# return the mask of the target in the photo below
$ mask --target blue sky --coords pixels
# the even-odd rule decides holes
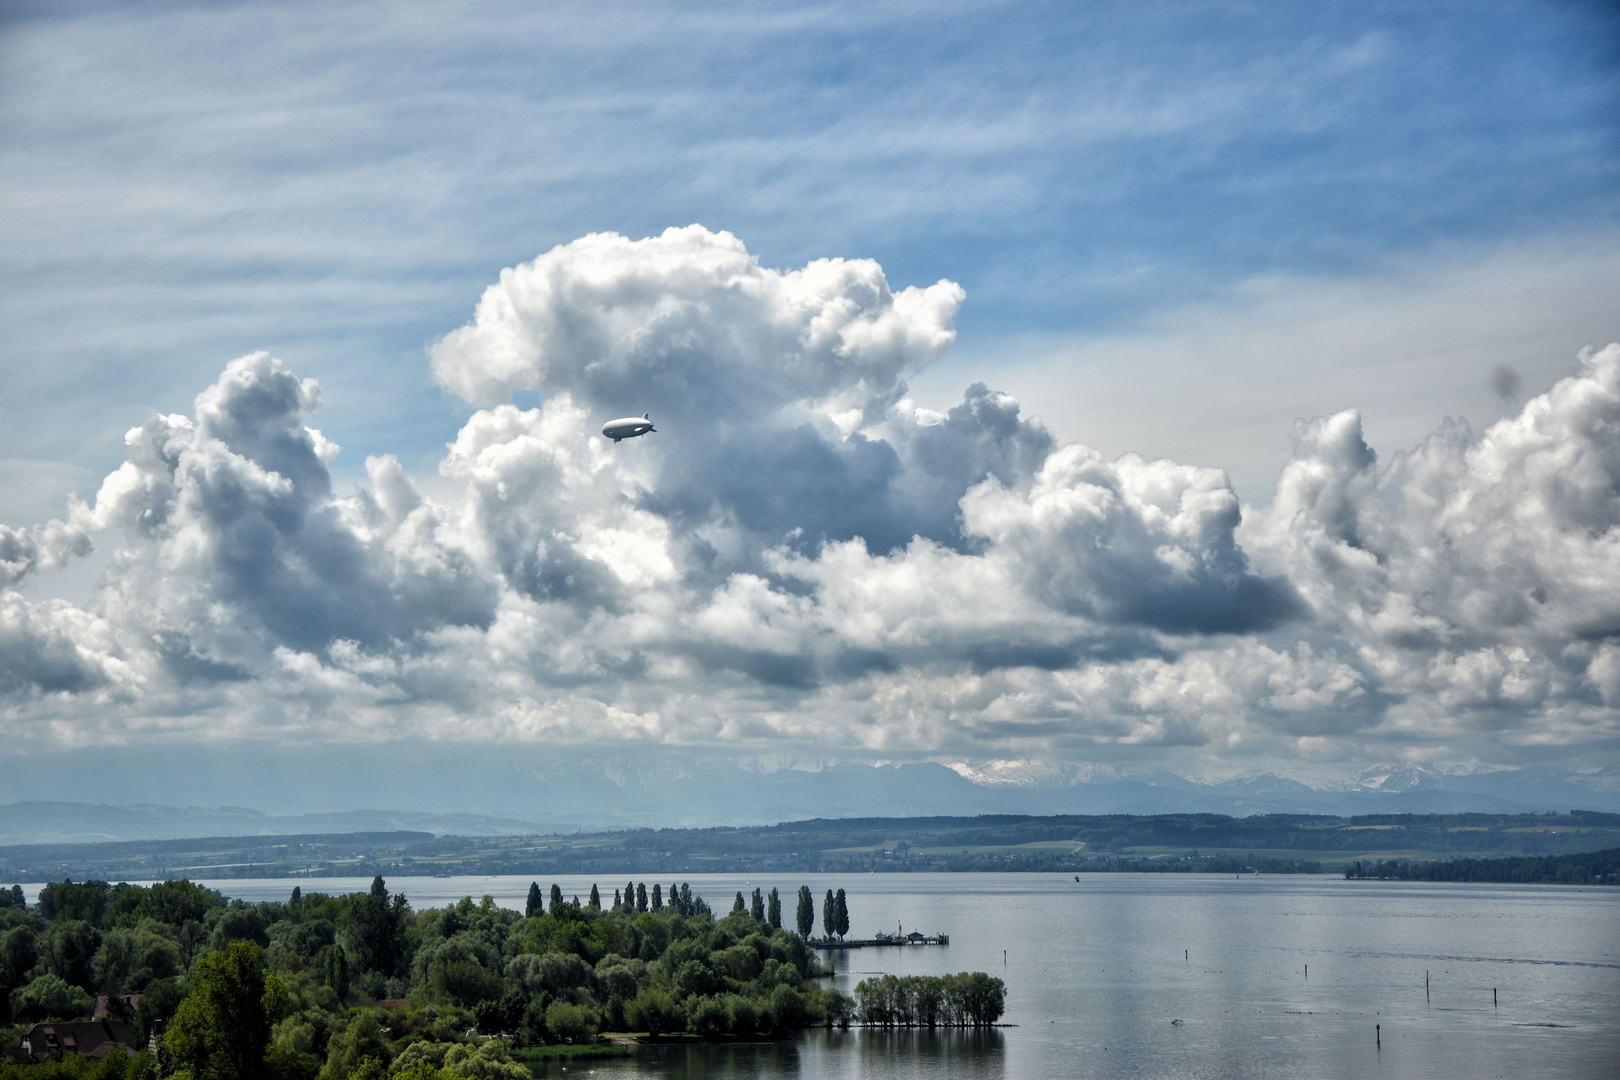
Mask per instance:
[[[32,739],[84,739],[87,692],[120,716],[120,739],[220,716],[245,735],[287,725],[317,740],[333,709],[419,710],[408,734],[432,736],[435,709],[482,717],[482,738],[546,732],[568,708],[605,709],[641,739],[803,741],[807,730],[781,718],[909,693],[958,718],[918,734],[838,735],[859,751],[1096,754],[1116,745],[1202,747],[1207,755],[1471,761],[1619,746],[1604,645],[1527,673],[1603,620],[1572,609],[1520,640],[1507,598],[1418,613],[1395,645],[1367,627],[1397,607],[1312,575],[1311,543],[1387,544],[1386,565],[1454,518],[1369,525],[1374,511],[1464,468],[1404,455],[1458,416],[1477,443],[1493,420],[1529,416],[1559,378],[1607,379],[1579,350],[1620,340],[1620,18],[1611,4],[594,4],[19,4],[0,19],[0,375],[0,524],[20,529],[63,517],[64,533],[29,532],[17,570],[11,692]],[[716,444],[768,464],[752,479],[672,433],[670,471],[618,476],[647,519],[616,521],[579,491],[480,533],[457,515],[483,505],[487,448],[532,437],[562,455],[557,426],[524,434],[451,390],[498,381],[518,407],[614,407],[575,357],[533,359],[496,377],[493,357],[513,343],[474,308],[504,270],[546,256],[559,279],[586,280],[597,260],[648,259],[673,297],[687,272],[731,259],[726,232],[772,273],[830,258],[872,261],[895,292],[949,280],[966,294],[905,315],[903,364],[855,387],[827,373],[816,394],[736,422]],[[196,417],[196,460],[274,463],[219,417],[240,406],[270,424],[313,425],[344,450],[304,447],[298,512],[372,523],[342,540],[368,550],[409,511],[356,508],[406,483],[365,463],[384,454],[439,508],[434,566],[481,565],[479,588],[394,581],[389,600],[353,600],[396,630],[332,630],[305,609],[255,607],[263,580],[227,576],[160,627],[133,617],[184,560],[136,525],[129,491],[83,520],[63,516],[70,491],[87,500],[129,454],[124,434],[159,413]],[[523,604],[561,603],[539,563],[499,563],[504,543],[557,553],[524,529],[574,537],[576,568],[611,566],[620,584],[679,575],[688,617],[717,635],[701,654],[636,654],[540,678],[519,648],[509,696],[497,702],[422,675],[357,690],[385,652],[402,672],[460,626],[495,635]],[[890,564],[841,564],[814,543],[864,541],[878,561],[913,534],[941,547],[911,560],[1001,556],[938,574],[1070,575],[1076,590],[1026,646],[1039,663],[983,660],[988,621],[948,643],[875,646],[831,616],[834,591]],[[1043,460],[1069,443],[1095,448],[1102,472],[1066,457],[1063,483],[1117,485],[1146,501],[1113,543],[1155,543],[1166,562],[1076,567],[1049,561],[1076,536],[1039,533]],[[1147,656],[1180,680],[1294,713],[1253,736],[1154,711]],[[769,339],[764,307],[729,328],[688,328],[715,356],[679,359],[683,387],[722,391],[759,374],[725,342]],[[814,596],[825,621],[786,631],[771,660],[727,652],[739,614]],[[1136,680],[1128,690],[1004,688],[972,707],[937,680],[1006,669]],[[1354,536],[1322,514],[1313,540],[1270,511],[1321,497],[1303,478],[1340,467],[1365,519]],[[1171,484],[1207,533],[1158,536],[1154,484]],[[1495,690],[1395,686],[1400,664],[1480,674]],[[827,469],[795,540],[783,495],[821,454]],[[712,231],[639,248],[567,246],[593,232],[641,239],[697,223]],[[512,300],[525,318],[608,319],[533,292]],[[666,702],[712,692],[736,703],[699,722]],[[1569,395],[1545,399],[1571,440],[1591,439]],[[960,503],[988,475],[1028,504]],[[854,279],[814,295],[830,308],[866,303]],[[702,519],[692,477],[708,475],[725,512]],[[102,667],[28,674],[72,648]],[[1219,473],[1109,464],[1128,452]],[[283,362],[222,375],[226,362],[259,349]],[[623,617],[622,603],[585,590],[566,602]],[[1529,441],[1503,436],[1489,450],[1522,466]],[[1295,689],[1261,694],[1252,660]],[[607,671],[630,686],[569,696]],[[320,383],[320,400],[297,397],[285,372]],[[1432,597],[1415,562],[1400,596]],[[187,622],[242,603],[244,622]],[[767,273],[753,287],[783,297],[797,288]],[[324,557],[291,545],[293,577]],[[1191,623],[1161,615],[1169,603],[1198,607]],[[467,350],[432,350],[466,324]],[[151,454],[181,429],[147,427]],[[1520,388],[1499,396],[1491,380],[1505,367]],[[1326,418],[1355,408],[1357,433]]]
[[[44,5],[14,9],[4,28],[3,175],[10,207],[4,251],[8,458],[54,463],[55,469],[9,468],[7,505],[55,509],[67,480],[85,487],[119,459],[118,434],[147,410],[181,408],[225,358],[260,347],[287,357],[329,389],[325,422],[355,454],[388,450],[429,467],[462,418],[431,385],[422,347],[462,321],[493,273],[592,230],[643,236],[695,221],[740,235],[768,266],[795,266],[817,256],[873,257],[901,285],[951,278],[967,288],[956,355],[940,404],[997,369],[1115,336],[1160,330],[1194,309],[1241,311],[1256,281],[1308,290],[1441,278],[1494,257],[1536,265],[1612,247],[1620,189],[1620,84],[1612,8],[1577,4],[859,4],[839,5],[482,5],[464,8],[350,5]],[[1560,372],[1586,339],[1614,332],[1611,303],[1568,313],[1561,338],[1542,327],[1520,364]],[[1472,372],[1424,394],[1419,436],[1445,413],[1488,409],[1484,378]],[[1229,464],[1211,448],[1199,461],[1240,471],[1247,497],[1265,499],[1276,461]],[[1152,416],[1111,434],[1109,451],[1154,450]],[[1033,377],[1070,385],[1112,378],[1074,361]],[[1097,441],[1082,410],[1053,418],[1069,437]],[[1367,403],[1301,393],[1299,414]]]

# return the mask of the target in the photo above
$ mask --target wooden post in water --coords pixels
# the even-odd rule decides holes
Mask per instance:
[[[1430,1000],[1430,986],[1429,973],[1426,969],[1425,976],[1425,985],[1426,1001]]]
[[[1304,974],[1306,979],[1308,979],[1308,964],[1304,964]]]
[[[1498,1006],[1497,988],[1493,988],[1493,1008]]]
[[[1377,1048],[1381,1051],[1381,1024],[1375,1024],[1375,1038],[1377,1042]]]
[[[1184,950],[1184,961],[1190,962],[1190,950]]]

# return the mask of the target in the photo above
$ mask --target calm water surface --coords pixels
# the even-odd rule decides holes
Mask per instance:
[[[951,946],[856,950],[836,955],[837,985],[847,993],[868,973],[931,974],[982,969],[1005,979],[1009,1027],[981,1033],[814,1032],[780,1043],[648,1051],[636,1059],[557,1066],[552,1076],[991,1078],[1088,1077],[1216,1078],[1403,1077],[1620,1077],[1620,890],[1566,887],[1354,882],[1328,877],[1096,874],[892,874],[888,875],[683,876],[721,912],[737,889],[779,887],[790,920],[798,885],[809,883],[818,900],[828,887],[847,890],[854,938],[897,927],[951,935]],[[490,893],[504,906],[522,908],[529,877],[390,878],[417,908]],[[294,881],[279,879],[211,882],[228,895],[252,900],[285,898]],[[356,891],[370,884],[359,879],[302,879],[304,891]],[[588,895],[591,878],[557,878],[566,895]],[[595,879],[608,897],[623,881]]]

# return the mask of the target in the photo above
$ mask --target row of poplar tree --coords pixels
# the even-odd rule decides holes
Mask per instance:
[[[645,882],[629,881],[622,890],[615,889],[611,909],[644,912],[661,912],[667,907],[689,917],[702,912],[712,914],[706,902],[693,894],[688,883],[672,884],[666,894],[659,883],[653,883],[650,892]],[[774,887],[765,895],[756,887],[747,901],[739,889],[730,914],[746,913],[775,929],[782,929],[782,907],[779,892]],[[827,890],[821,905],[822,928],[825,936],[843,938],[849,930],[850,922],[845,890]],[[815,902],[809,886],[800,886],[797,897],[796,926],[800,936],[810,941],[815,925]],[[537,882],[530,882],[524,916],[532,918],[546,913],[545,899]],[[582,905],[577,895],[568,901],[557,884],[552,883],[549,895],[551,911],[568,902],[577,908]],[[604,906],[597,884],[592,883],[586,905],[599,909]]]

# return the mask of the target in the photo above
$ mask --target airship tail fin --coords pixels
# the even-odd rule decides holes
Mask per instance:
[[[651,420],[650,419],[650,414],[648,413],[644,413],[643,415],[643,419]]]

